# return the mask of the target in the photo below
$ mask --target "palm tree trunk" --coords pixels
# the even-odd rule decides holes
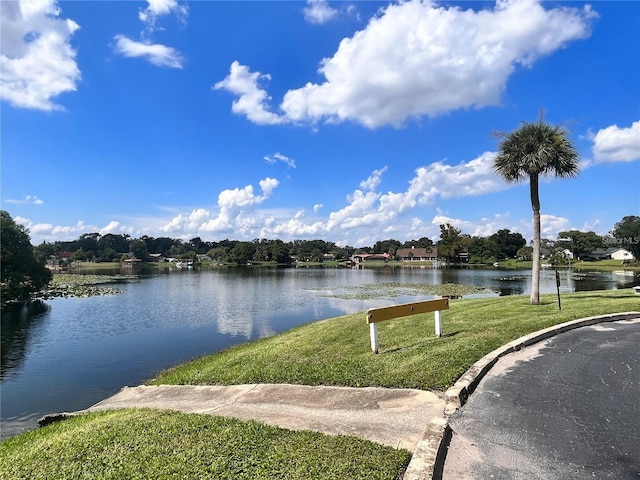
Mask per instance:
[[[530,192],[533,215],[533,253],[532,276],[532,281],[530,303],[532,305],[539,305],[540,301],[539,297],[540,273],[540,257],[541,237],[540,214],[540,205],[538,183],[538,174],[530,174]]]

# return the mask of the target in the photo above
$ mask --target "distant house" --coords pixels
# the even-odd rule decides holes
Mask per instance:
[[[409,262],[414,261],[432,261],[437,260],[438,256],[438,250],[436,246],[425,248],[418,248],[414,247],[408,248],[402,248],[397,250],[396,255],[401,261]]]
[[[124,260],[124,266],[128,267],[132,267],[141,263],[142,261],[143,260],[133,257],[129,257]]]
[[[587,257],[598,260],[605,259],[611,259],[625,261],[631,261],[635,259],[633,254],[627,250],[619,247],[612,247],[608,248],[598,248],[592,252],[587,255]]]
[[[322,261],[324,262],[331,261],[335,261],[335,255],[330,253],[326,253],[322,255]]]
[[[208,262],[212,261],[212,258],[209,256],[205,254],[197,254],[197,260],[200,262]]]
[[[355,254],[350,258],[352,262],[357,264],[364,263],[370,261],[383,261],[387,262],[392,256],[386,253],[378,254],[370,254],[364,253],[362,254]]]
[[[152,253],[154,254],[149,254],[149,261],[152,262],[164,262],[164,258],[162,254],[158,253]]]
[[[633,254],[627,250],[622,248],[614,248],[614,252],[611,252],[610,257],[615,260],[630,261],[634,260],[635,258]]]

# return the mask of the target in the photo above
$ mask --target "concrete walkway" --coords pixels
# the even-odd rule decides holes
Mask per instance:
[[[414,451],[424,434],[426,422],[433,417],[443,417],[445,401],[432,392],[408,389],[358,388],[292,385],[284,384],[251,384],[232,386],[175,386],[171,385],[126,387],[115,395],[102,401],[85,411],[94,411],[130,407],[162,408],[191,413],[203,413],[246,420],[255,420],[293,430],[308,430],[337,435],[351,435],[396,448],[402,448]]]

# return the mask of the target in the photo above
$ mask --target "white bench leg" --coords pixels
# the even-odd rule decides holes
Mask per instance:
[[[437,337],[441,337],[442,335],[441,315],[441,311],[435,311],[435,334]]]
[[[370,329],[371,347],[374,353],[378,354],[378,340],[377,327],[376,323],[371,323],[370,325]]]

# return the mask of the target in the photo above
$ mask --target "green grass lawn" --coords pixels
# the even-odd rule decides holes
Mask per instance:
[[[369,329],[363,313],[344,316],[304,325],[275,336],[237,346],[212,355],[205,356],[162,373],[148,384],[191,384],[198,385],[264,383],[287,383],[313,385],[374,386],[443,390],[448,387],[477,360],[497,347],[528,333],[570,320],[602,314],[640,310],[640,297],[630,289],[562,294],[562,310],[558,310],[556,295],[541,295],[542,306],[530,306],[528,296],[515,296],[454,300],[450,301],[450,310],[443,312],[443,338],[434,337],[433,313],[378,323],[380,352],[377,356],[370,350]]]
[[[295,432],[254,422],[246,422],[201,414],[189,414],[147,409],[126,409],[82,415],[8,440],[0,444],[0,478],[9,480],[70,479],[112,479],[116,480],[151,479],[213,479],[246,480],[266,479],[397,479],[406,468],[412,455],[408,451],[395,449],[352,437],[326,435],[310,432]]]
[[[400,479],[411,457],[410,452],[382,446],[352,437],[337,437],[308,432],[294,432],[254,422],[245,422],[206,415],[148,410],[117,410],[83,415],[12,438],[0,444],[0,479],[114,479],[163,478],[270,479]],[[541,306],[530,306],[528,296],[451,300],[449,310],[443,312],[443,338],[434,337],[432,313],[379,323],[380,354],[371,353],[364,313],[310,323],[272,337],[242,345],[198,359],[160,374],[151,384],[210,384],[285,383],[364,386],[406,387],[445,390],[473,363],[492,350],[527,333],[570,320],[603,314],[640,310],[640,296],[628,289],[564,294],[559,312],[555,295],[543,295]]]

